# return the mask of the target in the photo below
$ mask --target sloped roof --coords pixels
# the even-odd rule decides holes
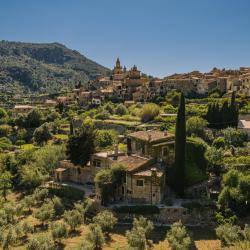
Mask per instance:
[[[145,141],[150,142],[162,141],[166,141],[170,139],[174,139],[174,135],[168,132],[157,130],[150,130],[146,131],[139,131],[131,133],[127,136],[134,138]]]
[[[125,167],[128,172],[131,172],[141,168],[147,165],[152,162],[152,159],[147,158],[138,156],[136,155],[127,155],[123,156],[118,156],[117,160],[115,160],[115,162],[121,164]]]

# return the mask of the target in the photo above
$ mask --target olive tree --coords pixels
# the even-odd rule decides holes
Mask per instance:
[[[50,224],[50,229],[52,236],[54,240],[60,242],[62,238],[67,237],[67,227],[65,223],[63,222],[58,221]]]
[[[185,227],[180,221],[173,224],[172,224],[170,229],[166,236],[166,239],[173,250],[186,250],[190,249],[192,242],[191,238],[187,232]]]
[[[93,220],[93,221],[101,227],[102,231],[108,235],[113,229],[113,228],[117,222],[117,218],[113,215],[113,213],[107,210],[106,210],[102,212],[101,212],[94,217]]]
[[[63,216],[65,221],[70,227],[70,231],[75,231],[78,226],[82,224],[83,218],[79,211],[75,210],[77,209],[72,209],[74,210],[66,211],[64,212],[64,216]]]
[[[102,247],[104,243],[104,236],[102,230],[100,226],[96,224],[90,224],[89,227],[89,231],[86,237],[86,238],[92,245],[93,246],[93,250],[97,250],[102,249]]]

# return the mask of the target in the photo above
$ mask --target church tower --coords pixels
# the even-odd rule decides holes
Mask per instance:
[[[115,66],[113,70],[113,74],[117,75],[118,74],[122,74],[123,72],[123,70],[120,63],[119,56],[116,61],[116,62]]]

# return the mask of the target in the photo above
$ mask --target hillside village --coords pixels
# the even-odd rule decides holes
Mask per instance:
[[[193,72],[185,74],[177,74],[160,79],[143,74],[135,65],[128,71],[117,58],[115,65],[110,74],[98,76],[86,83],[78,79],[72,88],[56,93],[6,93],[1,96],[0,121],[0,241],[3,249],[41,249],[67,249],[139,249],[249,249],[249,218],[250,115],[250,68],[243,67],[238,70],[213,69],[210,73]],[[181,240],[177,237],[176,230],[182,230]]]

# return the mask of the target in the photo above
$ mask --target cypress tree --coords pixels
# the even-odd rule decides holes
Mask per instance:
[[[180,197],[184,197],[185,179],[185,163],[186,133],[186,128],[185,107],[185,99],[183,94],[182,92],[180,99],[177,117],[176,123],[175,136],[175,168],[174,175],[175,189],[177,193]]]
[[[231,97],[231,101],[230,110],[232,118],[231,117],[232,122],[232,126],[235,127],[239,126],[238,125],[238,109],[236,101],[236,96],[234,90]]]
[[[226,101],[228,100],[224,101],[222,106],[221,109],[221,127],[226,127],[230,125],[231,117],[231,113],[230,115],[228,101]]]

